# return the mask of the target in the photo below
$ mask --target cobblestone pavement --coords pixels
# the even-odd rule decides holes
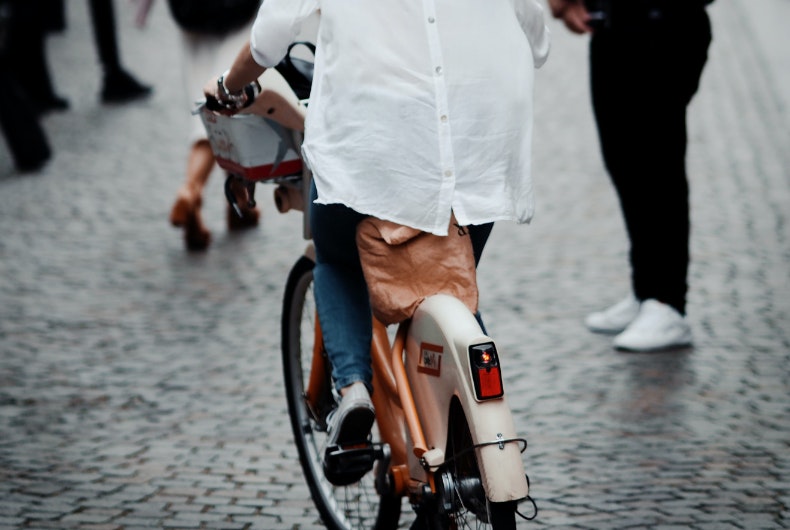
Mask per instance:
[[[148,101],[118,107],[98,104],[99,72],[83,2],[68,2],[68,31],[50,39],[53,72],[60,91],[72,101],[71,111],[44,119],[57,156],[39,175],[17,175],[4,149],[0,159],[0,528],[73,529],[207,528],[211,529],[320,528],[292,447],[280,372],[278,322],[281,293],[287,271],[304,247],[297,214],[279,215],[267,202],[262,227],[240,235],[226,232],[220,178],[211,180],[204,211],[215,239],[207,254],[186,254],[179,232],[168,225],[167,216],[184,168],[190,114],[181,92],[176,35],[163,1],[156,4],[147,28],[131,27],[132,3],[118,2],[124,63],[157,91]],[[613,193],[601,166],[587,91],[586,38],[572,36],[553,20],[554,54],[538,76],[535,175],[539,211],[531,226],[497,225],[480,270],[481,305],[504,358],[507,388],[519,427],[531,443],[525,457],[540,513],[528,527],[619,529],[623,528],[764,529],[790,527],[790,246],[790,169],[787,71],[790,42],[781,24],[790,10],[787,0],[718,0],[711,9],[715,36],[701,90],[691,109],[689,158],[693,227],[689,314],[695,335],[695,348],[663,354],[621,354],[611,349],[610,338],[588,333],[580,323],[587,312],[619,299],[627,289],[626,240]]]

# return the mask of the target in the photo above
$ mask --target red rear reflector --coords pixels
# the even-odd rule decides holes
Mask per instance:
[[[481,400],[501,397],[504,393],[498,356],[494,343],[486,343],[484,344],[469,346],[469,356],[473,382],[477,399]]]
[[[487,399],[501,396],[503,393],[501,377],[499,367],[494,368],[484,369],[478,369],[478,377],[480,382],[478,395],[480,399]]]

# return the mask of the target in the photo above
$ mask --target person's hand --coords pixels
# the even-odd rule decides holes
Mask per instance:
[[[593,31],[589,25],[590,16],[588,11],[580,0],[548,0],[549,6],[554,17],[562,19],[568,29],[573,32],[579,34],[587,33]]]
[[[568,4],[572,3],[572,0],[548,0],[548,5],[551,11],[552,15],[556,18],[561,18],[563,12],[566,8]]]
[[[209,109],[224,115],[231,115],[235,114],[247,106],[254,100],[255,94],[254,90],[247,90],[247,87],[238,93],[229,93],[225,88],[223,82],[223,76],[211,78],[202,89],[206,97],[207,105]]]
[[[218,86],[218,77],[215,76],[208,80],[204,86],[203,91],[206,101],[206,107],[210,110],[223,115],[233,115],[237,111],[227,108],[221,101]]]
[[[211,97],[216,98],[217,94],[217,83],[218,77],[215,76],[209,79],[206,83],[203,88],[203,92],[206,97]]]

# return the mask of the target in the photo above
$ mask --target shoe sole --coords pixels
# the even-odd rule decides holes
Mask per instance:
[[[615,335],[620,333],[624,331],[627,327],[617,328],[607,328],[592,326],[588,324],[586,326],[590,332],[601,334],[610,335]]]
[[[690,341],[686,342],[680,342],[666,345],[651,347],[636,347],[614,344],[615,349],[622,351],[639,353],[662,352],[667,352],[671,351],[689,349],[693,347],[693,343]]]
[[[612,335],[621,333],[631,324],[636,317],[635,315],[629,322],[624,325],[617,327],[612,325],[608,326],[598,325],[591,323],[589,318],[585,320],[584,324],[588,329],[590,331],[596,333]]]

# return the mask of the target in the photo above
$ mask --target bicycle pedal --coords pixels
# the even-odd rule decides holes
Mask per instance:
[[[373,468],[376,461],[384,457],[385,453],[385,444],[368,443],[363,445],[357,445],[345,448],[335,445],[326,447],[323,464],[323,468],[325,476],[329,482],[336,486],[346,486],[358,481]]]

